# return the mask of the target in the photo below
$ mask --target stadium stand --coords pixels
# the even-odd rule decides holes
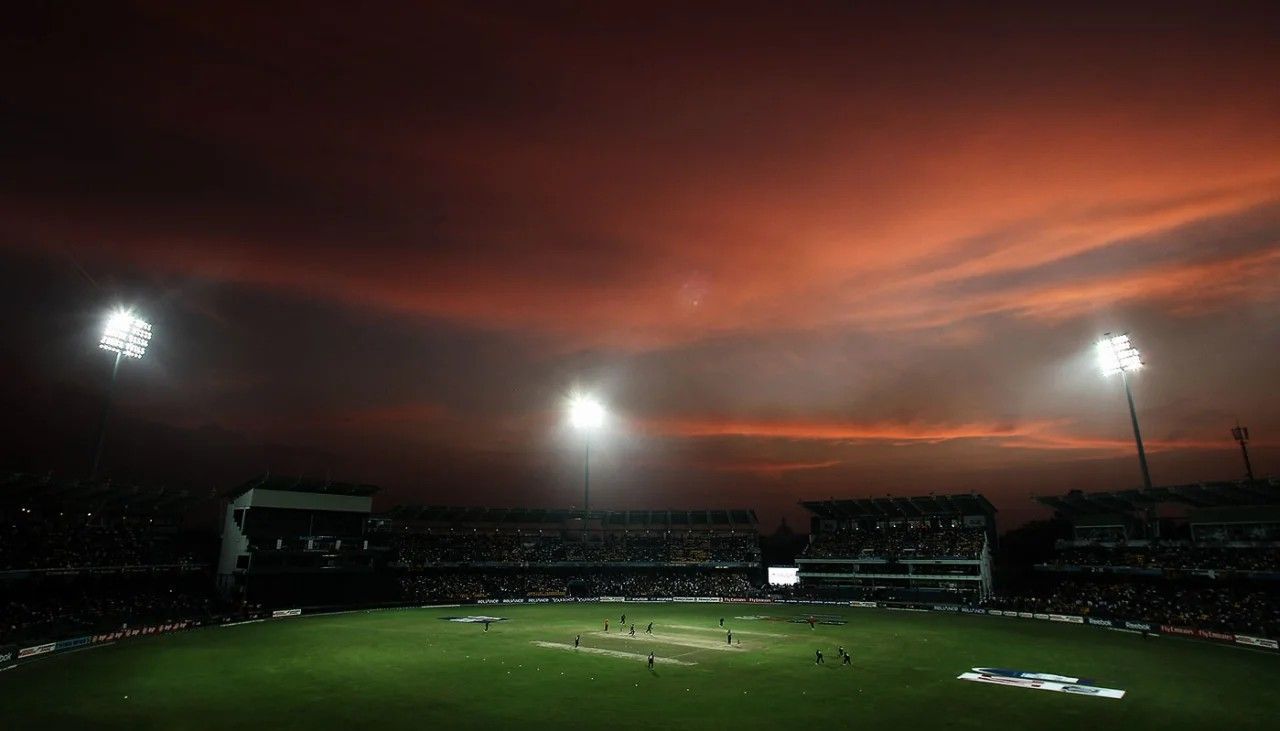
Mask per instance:
[[[1166,627],[1213,632],[1250,633],[1266,637],[1280,636],[1280,480],[1201,484],[1099,493],[1071,492],[1063,496],[1036,498],[1072,526],[1072,538],[1057,540],[1052,558],[1035,566],[1037,579],[1016,594],[989,598],[987,607],[1130,620]]]
[[[803,502],[812,515],[810,541],[799,558],[800,586],[764,589],[757,519],[750,509],[605,511],[408,507],[373,513],[373,486],[267,476],[225,492],[222,562],[229,568],[231,592],[214,592],[218,554],[212,535],[189,528],[189,516],[210,503],[181,490],[6,473],[0,476],[0,593],[0,646],[34,646],[55,639],[107,641],[122,634],[267,617],[301,610],[479,601],[549,601],[604,597],[867,600],[942,611],[1022,612],[1035,617],[1069,615],[1089,621],[1134,620],[1163,633],[1254,639],[1280,636],[1280,502],[1271,504],[1275,484],[1167,490],[1147,497],[1178,496],[1173,505],[1097,494],[1052,499],[1073,530],[1034,571],[1035,581],[1013,594],[989,596],[991,556],[995,542],[995,511],[979,494]]]
[[[400,583],[405,600],[457,598],[474,599],[579,596],[747,596],[758,582],[761,568],[758,523],[753,510],[688,510],[590,511],[427,507],[398,507],[374,519],[375,530],[386,535],[391,548],[391,567],[403,572]]]
[[[980,494],[961,494],[898,498],[888,497],[801,502],[812,513],[810,543],[798,560],[801,588],[795,591],[801,595],[831,598],[922,600],[970,603],[990,594],[992,578],[991,557],[996,535],[994,507]]]
[[[186,528],[186,517],[202,500],[186,491],[115,483],[71,480],[20,473],[0,475],[0,595],[0,644],[119,628],[130,623],[192,616],[211,609],[210,568],[214,547],[210,536]]]

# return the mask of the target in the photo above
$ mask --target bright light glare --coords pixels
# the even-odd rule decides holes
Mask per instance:
[[[603,405],[592,397],[586,396],[575,396],[571,401],[569,407],[569,416],[571,425],[577,429],[596,429],[603,425],[605,413]]]
[[[1104,375],[1112,375],[1121,371],[1130,372],[1139,370],[1143,365],[1138,351],[1132,345],[1127,334],[1115,335],[1108,333],[1097,343],[1098,363]]]
[[[100,342],[100,348],[131,358],[142,358],[147,348],[152,334],[150,324],[126,311],[121,311],[112,315],[108,321]]]

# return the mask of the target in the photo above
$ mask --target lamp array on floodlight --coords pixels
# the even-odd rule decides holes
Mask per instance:
[[[108,321],[98,347],[115,353],[119,356],[139,359],[143,357],[152,336],[150,324],[125,310],[112,315]]]
[[[572,399],[569,409],[570,422],[574,428],[581,430],[596,429],[603,425],[605,413],[604,407],[598,400],[588,396],[577,396]]]
[[[1132,344],[1127,334],[1113,335],[1107,332],[1097,344],[1098,362],[1104,375],[1112,375],[1122,372],[1133,372],[1139,370],[1143,365],[1139,352]]]

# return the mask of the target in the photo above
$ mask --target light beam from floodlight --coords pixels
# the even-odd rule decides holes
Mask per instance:
[[[605,410],[603,405],[597,400],[591,396],[579,395],[572,398],[569,407],[569,419],[572,426],[577,430],[583,433],[584,449],[584,512],[589,512],[589,473],[590,443],[591,433],[597,430],[603,425],[605,417]]]
[[[1127,333],[1118,335],[1107,333],[1096,344],[1099,366],[1105,376],[1120,374],[1126,395],[1145,488],[1151,490],[1152,484],[1134,403],[1128,379],[1128,374],[1140,370],[1144,365],[1137,349],[1133,346]]]
[[[92,463],[89,478],[93,480],[96,476],[105,440],[105,433],[112,403],[112,395],[122,358],[141,359],[144,355],[152,337],[151,325],[128,310],[119,310],[109,317],[99,343],[99,348],[115,353],[111,378],[107,391]]]

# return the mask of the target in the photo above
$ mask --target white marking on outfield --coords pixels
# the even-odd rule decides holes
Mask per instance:
[[[643,642],[651,642],[708,650],[732,652],[739,652],[744,650],[739,646],[730,646],[726,642],[695,637],[672,635],[643,635],[629,636],[625,634],[607,634],[596,631],[595,635],[602,638],[622,641]]]
[[[641,661],[647,661],[647,655],[590,647],[575,647],[571,644],[540,641],[530,641],[534,645],[545,648],[567,650],[618,658]],[[655,663],[688,666],[696,665],[696,662],[685,661],[672,658],[655,656]]]
[[[663,626],[675,629],[719,632],[721,635],[725,634],[728,628],[706,627],[682,625],[665,625]],[[776,633],[757,631],[741,630],[733,629],[734,635],[748,635],[778,638],[788,637],[788,635]]]

